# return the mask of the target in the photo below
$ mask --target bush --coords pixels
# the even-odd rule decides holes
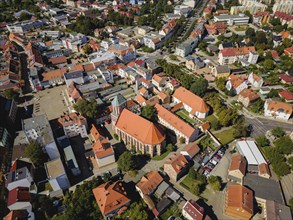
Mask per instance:
[[[195,180],[197,176],[196,173],[196,171],[192,168],[190,168],[188,173],[188,177],[191,179]]]
[[[270,144],[269,140],[267,139],[265,135],[262,135],[257,138],[256,139],[257,144],[259,147],[263,147],[271,145]]]
[[[118,140],[119,138],[120,137],[116,134],[113,135],[115,140]]]
[[[271,130],[272,135],[274,135],[274,136],[279,138],[284,136],[285,135],[285,131],[280,127],[275,127],[275,128]]]
[[[174,147],[173,144],[169,143],[166,147],[166,150],[170,152],[174,151]]]
[[[134,178],[138,173],[138,171],[136,170],[132,170],[128,172],[129,176]]]

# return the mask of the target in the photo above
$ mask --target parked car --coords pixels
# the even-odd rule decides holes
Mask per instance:
[[[206,166],[212,169],[216,166],[214,165],[213,165],[210,161]]]
[[[221,158],[219,158],[215,156],[214,155],[213,160],[216,160],[214,161],[219,162]]]
[[[222,158],[219,154],[215,154],[214,157],[220,160]]]
[[[212,169],[208,167],[203,168],[205,169],[205,173],[206,171],[211,172],[212,170]]]
[[[209,162],[216,166],[218,162],[215,160],[213,159]]]

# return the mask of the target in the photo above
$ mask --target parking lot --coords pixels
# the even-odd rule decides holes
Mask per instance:
[[[39,115],[46,114],[49,120],[51,120],[59,117],[62,112],[66,112],[69,110],[70,106],[69,107],[69,102],[66,91],[66,85],[63,85],[43,90],[36,93],[34,98],[31,100],[29,104],[33,104],[33,112],[35,115]]]

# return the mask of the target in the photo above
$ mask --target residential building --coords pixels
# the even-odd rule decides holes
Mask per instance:
[[[52,130],[47,117],[46,115],[39,115],[37,116],[33,116],[32,118],[24,119],[22,122],[22,126],[26,136],[27,140],[27,142],[36,141],[46,150],[46,152],[52,161],[53,160],[57,158],[60,158],[60,154],[57,147],[53,134]]]
[[[242,103],[243,105],[243,106],[247,107],[253,102],[260,98],[257,92],[254,91],[250,89],[246,88],[242,90],[239,94],[238,99],[237,101]]]
[[[104,66],[99,66],[101,67],[97,67],[99,68],[97,69],[99,73],[102,77],[107,83],[114,83],[114,79],[112,71],[108,69]]]
[[[128,194],[125,189],[124,185],[126,184],[122,181],[118,181],[111,184],[110,182],[105,183],[93,189],[93,193],[100,210],[105,219],[108,219],[124,212],[130,204],[131,200],[128,198]]]
[[[259,56],[249,52],[255,52],[255,47],[251,46],[252,47],[243,46],[245,47],[235,48],[225,48],[220,51],[218,56],[219,62],[222,65],[232,64],[238,61],[247,61],[247,62],[251,61],[251,64],[256,62],[258,57]],[[250,60],[249,57],[249,56],[251,56]]]
[[[73,151],[69,140],[67,136],[64,136],[57,138],[59,145],[63,150],[64,152],[64,158],[68,167],[73,175],[76,176],[80,175],[81,173],[80,169]]]
[[[114,53],[122,62],[127,63],[128,63],[136,58],[136,54],[135,49],[131,48],[118,44],[114,44],[109,47],[109,50],[114,52]]]
[[[62,162],[60,158],[58,158],[45,163],[44,165],[49,182],[52,188],[52,192],[50,192],[50,195],[62,195],[62,191],[67,189],[70,187],[70,183],[69,181]]]
[[[117,121],[115,125],[115,132],[119,137],[126,144],[128,149],[132,149],[134,148],[136,152],[142,152],[142,154],[148,154],[152,157],[156,155],[161,155],[162,151],[165,146],[165,135],[161,128],[153,123],[134,113],[126,109],[123,109],[119,116]]]
[[[264,116],[278,118],[276,119],[281,119],[288,120],[292,114],[292,105],[287,103],[276,101],[270,100],[272,99],[267,99],[264,105]]]
[[[196,129],[191,126],[180,118],[159,104],[156,104],[155,107],[157,110],[158,122],[173,132],[174,132],[177,137],[177,139],[183,138],[185,141],[187,143],[195,141],[198,137],[199,133],[199,129]]]
[[[228,185],[227,188],[226,194],[225,203],[224,213],[228,216],[237,219],[249,219],[253,216],[254,212],[253,207],[253,191],[248,188],[244,186],[238,185]]]
[[[293,55],[293,46],[289,47],[284,49],[284,54],[290,57],[292,57]]]
[[[140,180],[136,185],[136,189],[139,193],[142,198],[144,198],[146,194],[147,195],[149,196],[153,194],[153,193],[161,183],[163,180],[162,176],[160,175],[158,171],[152,171],[147,174],[148,175],[143,176]]]
[[[197,202],[193,200],[189,200],[188,202],[187,200],[183,207],[182,211],[182,215],[188,220],[202,220],[206,219],[205,216],[204,208],[197,204]]]
[[[69,38],[62,39],[62,43],[63,45],[66,49],[70,49],[74,52],[80,52],[81,46],[87,42],[87,37],[85,35],[79,34],[76,35],[70,34]]]
[[[188,39],[181,43],[176,46],[175,54],[181,57],[185,57],[190,54],[194,50],[197,45],[198,41],[197,39],[189,39],[191,38]]]
[[[64,78],[63,76],[67,69],[68,68],[64,67],[59,69],[49,71],[42,74],[43,75],[43,79],[41,83],[41,84],[43,88],[47,88],[51,86],[54,86],[64,84]]]
[[[63,128],[63,129],[65,133],[68,137],[74,137],[78,135],[81,135],[82,139],[83,138],[87,137],[87,131],[88,127],[86,118],[81,115],[80,113],[73,112],[68,114],[65,113],[59,117],[58,122]]]
[[[3,216],[3,220],[15,220],[22,219],[33,220],[35,219],[34,214],[33,212],[28,212],[28,211],[24,209],[22,210],[13,210],[8,213],[4,218]]]
[[[240,76],[239,76],[232,74],[231,74],[228,79],[227,83],[226,84],[226,88],[229,92],[230,91],[235,94],[239,94],[240,92],[248,87],[246,79]]]
[[[209,35],[215,35],[222,34],[226,33],[228,27],[226,22],[221,21],[219,22],[214,22],[210,24],[206,24],[204,25]]]
[[[177,23],[174,19],[169,21],[165,24],[164,24],[162,28],[159,32],[160,35],[165,36],[166,40],[167,39],[171,36],[174,31],[176,26],[177,26]]]
[[[277,219],[284,220],[292,220],[292,216],[291,214],[290,207],[284,205],[277,202],[271,200],[267,200],[264,207],[264,218],[268,220],[273,220]]]
[[[237,182],[237,183],[242,184],[243,178],[244,177],[246,173],[247,163],[245,158],[239,154],[236,154],[232,156],[230,164],[228,171],[228,177],[227,177],[230,181]]]
[[[267,9],[267,5],[264,4],[256,1],[246,1],[248,4],[240,6],[232,6],[230,10],[230,14],[233,15],[237,14],[244,13],[247,11],[248,11],[252,14],[254,14],[258,12],[263,12]]]
[[[174,181],[177,181],[188,172],[189,166],[189,164],[187,160],[182,154],[178,153],[174,153],[165,161],[164,168],[164,172],[166,172],[169,177]]]
[[[285,13],[289,15],[292,15],[293,11],[293,2],[291,1],[285,1],[281,2],[276,2],[273,6],[273,11],[274,13],[279,12]]]
[[[249,22],[249,17],[243,14],[233,15],[226,15],[222,14],[220,15],[215,15],[214,17],[214,21],[217,22],[223,22],[221,21],[227,22],[227,23],[229,26],[236,25],[248,24]]]
[[[182,87],[180,87],[176,89],[174,94],[173,95],[173,99],[174,103],[179,104],[177,103],[182,103],[184,109],[188,112],[190,117],[194,117],[195,116],[199,118],[204,118],[208,115],[209,111],[209,108],[202,98],[194,94],[188,90]]]
[[[72,70],[74,71],[66,72],[64,74],[64,79],[67,86],[67,87],[73,82],[77,84],[83,84],[85,82],[84,79],[83,71],[79,70]]]
[[[144,36],[143,41],[144,45],[154,50],[155,50],[160,47],[163,43],[162,38],[163,40],[164,36],[156,33],[151,32]]]
[[[7,204],[7,208],[12,211],[15,210],[23,210],[23,209],[29,212],[31,212],[32,211],[31,198],[30,192],[28,187],[17,187],[9,191],[8,195]]]
[[[190,143],[189,143],[179,152],[183,155],[190,161],[191,160],[199,153],[200,149],[196,142],[192,142]]]
[[[217,66],[212,69],[212,73],[214,74],[216,78],[223,78],[227,79],[229,77],[230,73],[230,69],[228,65],[221,65]]]
[[[285,100],[285,102],[293,102],[293,93],[292,93],[288,90],[284,90],[280,92],[279,91],[279,96]]]
[[[264,82],[263,78],[260,76],[253,73],[250,73],[248,78],[248,82],[252,84],[252,86],[258,88],[262,87],[262,86]]]
[[[9,32],[18,33],[23,33],[28,31],[32,29],[36,29],[42,27],[44,24],[45,23],[40,20],[27,20],[25,21],[17,22],[10,25],[6,25],[7,28]]]
[[[115,163],[115,156],[113,148],[108,138],[104,137],[94,124],[92,127],[90,131],[89,138],[91,140],[92,146],[93,156],[95,159],[97,163],[99,168]]]
[[[188,69],[194,71],[202,68],[206,65],[205,64],[200,57],[195,57],[190,56],[186,57],[186,59],[187,60],[185,64]]]
[[[281,83],[286,84],[292,84],[293,82],[293,76],[292,76],[289,74],[280,74],[279,77],[281,79]],[[292,48],[293,50],[293,47]]]

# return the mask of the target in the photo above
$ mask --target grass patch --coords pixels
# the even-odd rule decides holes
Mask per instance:
[[[152,159],[156,161],[158,161],[164,159],[168,154],[169,156],[170,151],[167,151],[163,153],[164,154],[154,156]]]
[[[194,183],[198,182],[197,181],[190,178],[191,177],[186,176],[182,181],[180,184],[182,183],[182,184],[186,186],[184,187],[190,189]]]
[[[177,111],[176,114],[187,122],[193,125],[196,125],[196,121],[194,119],[190,118],[188,113],[187,111],[183,109],[184,110]]]
[[[214,123],[212,122],[217,121],[217,119],[215,115],[210,115],[208,116],[202,120],[205,121],[209,121],[210,123]]]
[[[49,182],[48,181],[45,185],[45,190],[48,190],[49,192],[53,191],[53,190]]]
[[[181,212],[179,208],[177,203],[172,204],[168,209],[167,207],[167,210],[160,216],[161,218],[162,219],[168,219],[170,216],[179,217],[181,216]]]
[[[234,139],[233,134],[234,128],[230,128],[232,129],[229,129],[225,131],[218,133],[215,134],[215,137],[223,144],[221,145],[225,145],[233,141]]]

